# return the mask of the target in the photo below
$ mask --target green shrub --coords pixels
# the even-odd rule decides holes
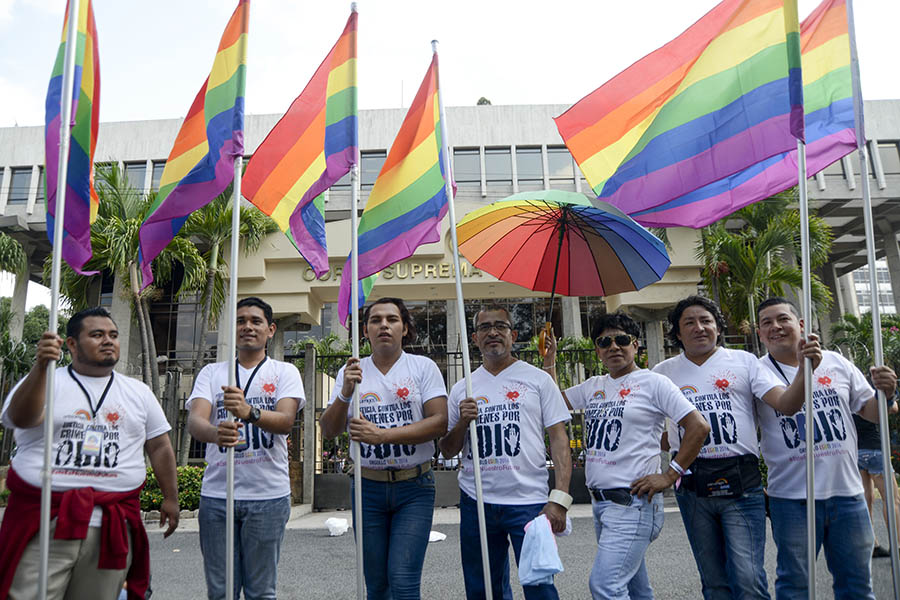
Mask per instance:
[[[199,506],[202,479],[205,467],[199,466],[182,466],[177,468],[177,482],[179,494],[180,510],[196,510]],[[163,496],[152,468],[148,467],[146,482],[140,496],[141,509],[145,511],[158,510],[163,500]]]
[[[1,491],[0,492],[0,506],[6,506],[8,501],[8,498],[10,494],[10,490],[9,489],[5,489]]]

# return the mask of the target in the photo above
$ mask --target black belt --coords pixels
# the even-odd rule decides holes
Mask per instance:
[[[601,489],[589,488],[589,490],[594,499],[598,501],[608,501],[625,506],[630,506],[633,501],[633,497],[629,488],[621,488]]]

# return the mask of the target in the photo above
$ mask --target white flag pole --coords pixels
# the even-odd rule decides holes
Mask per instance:
[[[70,0],[69,6],[62,86],[60,98],[61,102],[58,164],[51,274],[51,298],[48,330],[56,333],[58,326],[58,311],[67,182],[67,172],[70,143],[70,134],[79,9],[79,0]],[[54,410],[56,361],[50,361],[47,370],[43,426],[44,446],[43,468],[41,472],[41,495],[39,541],[40,557],[38,598],[46,600],[48,591],[52,470],[52,452],[54,432]]]
[[[238,261],[240,226],[240,212],[241,182],[243,157],[239,156],[235,159],[234,167],[231,244],[230,249],[230,272],[227,322],[230,326],[227,356],[237,358],[236,340],[237,336],[236,314],[238,271]],[[225,573],[226,600],[234,600],[234,446],[227,448],[226,457],[226,565]],[[236,386],[236,371],[228,366],[228,386]],[[230,422],[234,422],[234,415],[228,411],[226,419]]]
[[[804,401],[806,424],[806,442],[807,542],[808,584],[808,598],[812,600],[816,598],[815,586],[816,554],[815,486],[814,479],[815,420],[812,400],[813,372],[811,359],[803,359],[804,378]],[[811,279],[810,266],[809,217],[807,182],[806,147],[804,141],[798,140],[798,181],[800,208],[802,287],[801,310],[805,327],[805,334],[808,335],[812,327]]]
[[[467,398],[473,395],[466,319],[461,280],[461,272],[456,228],[455,203],[452,189],[448,129],[440,83],[440,75],[438,71],[437,87],[441,130],[445,190],[448,200],[448,209],[450,225],[451,246],[453,253],[457,308],[457,317]],[[469,439],[473,463],[482,563],[486,598],[493,598],[486,532],[486,524],[476,420],[469,422]],[[432,45],[433,54],[437,54],[439,41],[433,40]]]
[[[359,293],[358,258],[358,223],[359,169],[358,162],[351,166],[351,205],[350,209],[351,219],[351,291],[349,317],[351,324],[352,353],[354,358],[359,359],[360,354],[359,345],[359,328],[358,315]],[[361,456],[360,442],[356,441],[351,441],[351,455],[354,465],[354,510],[357,572],[357,600],[363,600],[365,593],[363,539]],[[359,390],[358,386],[354,386],[352,398],[352,412],[353,418],[360,418]]]
[[[874,362],[876,366],[883,366],[884,362],[882,336],[876,267],[876,259],[874,243],[874,229],[865,134],[864,109],[856,44],[854,15],[852,0],[847,0],[846,5],[851,58],[851,70],[856,136],[862,188],[864,221],[872,315]],[[891,461],[891,450],[888,426],[888,413],[886,399],[883,392],[877,390],[876,397],[878,403],[881,445],[885,478],[885,498],[882,499],[885,504],[888,524],[894,598],[900,598],[900,556],[898,556],[898,537],[896,517],[894,510],[895,488],[887,478],[894,473]]]

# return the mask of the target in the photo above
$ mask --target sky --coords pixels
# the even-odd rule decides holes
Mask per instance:
[[[521,0],[514,2],[479,0],[359,0],[358,49],[359,108],[364,109],[408,107],[431,59],[431,39],[440,40],[441,83],[445,106],[473,106],[481,96],[496,104],[573,104],[632,63],[678,35],[715,5],[716,0],[553,0]],[[183,117],[207,75],[224,26],[237,3],[231,0],[93,0],[99,43],[101,78],[101,121],[124,121]],[[245,109],[248,114],[283,113],[303,88],[340,34],[349,14],[349,1],[252,0]],[[43,125],[45,89],[59,45],[65,0],[0,0],[0,127]],[[863,95],[867,99],[900,99],[900,81],[896,66],[896,32],[900,17],[898,0],[867,0],[854,3]],[[799,0],[801,20],[819,3],[815,0]],[[0,295],[10,294],[7,278],[0,277]],[[29,306],[35,296],[29,289]]]

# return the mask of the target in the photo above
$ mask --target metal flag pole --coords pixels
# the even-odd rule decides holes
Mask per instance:
[[[451,170],[447,121],[440,84],[440,74],[439,69],[436,77],[441,131],[445,192],[447,196],[450,225],[451,246],[453,254],[457,308],[456,310],[466,389],[466,397],[473,397],[467,329],[461,279],[461,272],[456,227],[455,204],[451,181]],[[477,428],[475,419],[469,423],[469,438],[472,457],[475,482],[477,512],[485,592],[485,598],[493,598],[486,532],[486,525]],[[432,52],[437,56],[438,40],[432,40]]]
[[[358,259],[358,218],[359,172],[358,162],[351,167],[351,230],[351,306],[349,312],[351,324],[352,353],[354,358],[359,359],[359,327],[358,316],[359,294]],[[357,600],[363,600],[365,592],[365,585],[363,563],[362,491],[360,442],[354,440],[351,444],[351,455],[354,465],[354,513],[356,542],[357,582]],[[352,400],[352,413],[354,418],[360,418],[359,387],[354,385]]]
[[[79,0],[69,0],[65,58],[61,94],[59,149],[52,257],[50,312],[48,330],[56,333],[58,326],[58,313],[67,180],[75,64],[77,44],[77,30],[79,10]],[[47,370],[43,426],[44,446],[43,467],[41,473],[41,494],[39,540],[40,557],[39,578],[39,599],[46,600],[48,591],[52,470],[52,452],[54,428],[54,410],[56,361],[50,361]]]
[[[806,473],[807,509],[806,513],[807,525],[808,599],[815,600],[816,596],[815,587],[816,547],[814,463],[815,447],[815,419],[812,398],[813,372],[811,359],[807,358],[803,360],[804,383],[804,401],[806,424]],[[811,330],[812,318],[809,228],[809,214],[807,190],[807,179],[806,148],[803,140],[798,140],[798,181],[800,208],[802,285],[801,309],[807,336]]]
[[[243,157],[239,156],[235,161],[234,166],[231,243],[230,250],[230,272],[227,322],[230,326],[227,357],[236,357],[236,317],[237,290],[240,214],[241,181]],[[234,600],[234,446],[227,448],[226,457],[226,565],[225,573],[226,600]],[[228,368],[228,386],[236,386],[236,373],[234,369]],[[228,411],[226,419],[230,422],[234,422],[234,415]]]
[[[863,203],[863,209],[871,303],[871,308],[873,331],[874,361],[876,366],[884,366],[883,347],[876,268],[876,258],[874,244],[874,228],[868,171],[868,164],[864,124],[864,106],[862,94],[855,34],[855,26],[852,0],[847,0],[846,4],[851,60],[851,72],[857,145],[860,167]],[[900,556],[898,556],[898,537],[896,517],[894,509],[895,497],[895,488],[887,478],[894,473],[890,458],[891,452],[888,424],[888,413],[886,399],[883,392],[877,390],[876,397],[878,404],[880,437],[885,477],[885,498],[882,499],[885,504],[888,524],[894,598],[900,599]]]

